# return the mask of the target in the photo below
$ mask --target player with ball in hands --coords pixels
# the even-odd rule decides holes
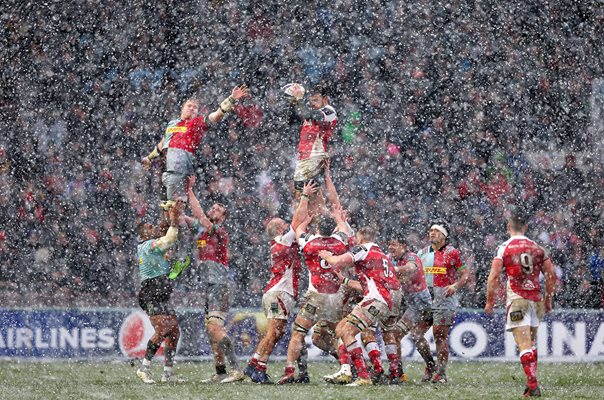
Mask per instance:
[[[325,167],[329,159],[327,144],[338,122],[336,110],[329,103],[329,99],[326,89],[322,86],[315,86],[308,91],[310,97],[307,105],[303,100],[307,90],[299,83],[290,83],[282,88],[286,97],[291,104],[289,124],[302,123],[301,128],[294,177],[294,189],[298,200],[302,194],[302,189],[307,182],[313,181],[321,186],[324,180]],[[309,215],[326,214],[325,200],[322,192],[318,191],[310,200]],[[332,204],[339,204],[337,198],[328,198]]]

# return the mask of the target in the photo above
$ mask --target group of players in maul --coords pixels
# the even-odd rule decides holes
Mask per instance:
[[[200,103],[192,98],[184,101],[179,118],[169,122],[163,137],[151,153],[141,161],[148,169],[155,159],[161,161],[164,196],[161,206],[164,211],[160,226],[142,222],[138,227],[139,240],[138,251],[141,287],[138,297],[140,306],[148,315],[155,331],[147,345],[145,356],[136,374],[146,383],[155,383],[150,368],[152,359],[164,340],[164,369],[159,381],[180,383],[185,381],[173,372],[173,364],[180,332],[175,310],[168,305],[175,282],[190,262],[170,262],[169,252],[177,245],[180,227],[187,226],[195,240],[197,258],[191,267],[203,278],[205,325],[214,358],[216,373],[204,382],[238,382],[247,378],[256,383],[273,383],[267,373],[267,363],[275,345],[284,335],[298,299],[300,273],[304,264],[309,272],[308,288],[298,307],[298,312],[292,325],[285,370],[276,384],[308,384],[306,336],[312,328],[312,344],[335,358],[341,364],[338,372],[322,377],[328,383],[355,386],[382,384],[399,384],[408,380],[401,363],[401,341],[408,333],[426,365],[421,381],[439,385],[447,383],[446,369],[449,355],[448,338],[458,304],[458,292],[467,281],[469,273],[458,250],[449,243],[450,229],[444,220],[436,220],[427,227],[429,245],[415,253],[408,248],[404,232],[394,233],[388,240],[388,254],[376,242],[378,234],[372,226],[361,227],[354,233],[330,175],[327,145],[337,123],[337,115],[323,86],[316,86],[307,92],[299,83],[283,87],[284,99],[290,102],[291,120],[301,124],[294,180],[296,207],[290,223],[276,217],[267,222],[266,232],[270,242],[270,269],[272,276],[264,290],[262,305],[269,327],[245,368],[241,368],[225,326],[230,300],[230,283],[227,253],[228,236],[222,224],[228,216],[225,204],[216,203],[204,211],[194,192],[194,154],[206,131],[218,124],[249,91],[245,85],[236,87],[215,111],[206,116],[198,115]],[[547,251],[524,235],[528,225],[528,216],[517,209],[509,212],[507,226],[510,238],[499,246],[488,280],[485,312],[493,313],[503,273],[506,277],[506,330],[512,332],[518,346],[520,362],[527,378],[524,396],[541,396],[537,378],[537,352],[535,344],[539,323],[545,313],[551,311],[555,276]],[[374,335],[380,328],[389,371],[382,366],[382,355]],[[425,335],[432,326],[437,354],[434,358]],[[539,276],[545,275],[545,292],[542,296]],[[187,203],[193,216],[183,214]],[[365,352],[371,366],[366,365]]]

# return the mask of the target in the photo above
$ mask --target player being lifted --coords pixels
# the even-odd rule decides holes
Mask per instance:
[[[223,119],[226,114],[232,111],[236,101],[249,95],[249,89],[244,85],[233,88],[230,96],[221,102],[218,108],[207,116],[198,115],[200,105],[198,100],[194,98],[187,99],[182,106],[179,118],[173,120],[168,123],[164,136],[149,155],[143,158],[142,163],[145,168],[149,167],[153,159],[161,156],[163,152],[166,152],[165,170],[162,175],[162,182],[166,192],[166,201],[162,203],[162,209],[167,210],[174,204],[174,199],[187,200],[186,185],[186,177],[194,174],[194,154],[209,126],[217,124]]]
[[[507,277],[506,291],[507,295],[506,308],[506,330],[511,331],[518,346],[521,364],[527,377],[527,385],[524,392],[524,397],[540,397],[541,393],[537,380],[537,356],[536,341],[538,328],[544,313],[549,313],[552,309],[552,303],[556,280],[554,268],[547,251],[536,243],[525,236],[528,226],[528,217],[521,212],[515,210],[508,220],[507,228],[510,238],[499,246],[497,253],[493,261],[487,284],[487,298],[485,308],[486,314],[492,314],[495,306],[496,294],[500,286],[500,278],[503,271]],[[542,271],[545,277],[545,299],[542,298],[539,278]]]
[[[322,86],[314,86],[309,92],[310,96],[308,107],[303,101],[305,90],[301,85],[294,83],[283,88],[291,103],[290,116],[290,124],[302,122],[299,140],[297,157],[294,175],[294,188],[297,198],[299,198],[305,183],[311,180],[322,186],[324,177],[325,167],[329,159],[327,144],[338,122],[336,111],[329,103],[328,91]],[[309,201],[309,215],[327,214],[323,192],[319,190]],[[332,204],[336,204],[335,200],[327,198]]]

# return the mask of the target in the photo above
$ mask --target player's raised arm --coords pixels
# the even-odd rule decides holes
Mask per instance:
[[[486,295],[487,295],[485,310],[488,315],[493,313],[495,304],[497,291],[500,286],[500,279],[503,268],[503,263],[501,259],[494,259],[492,263],[491,270],[488,278]]]
[[[301,196],[299,204],[294,213],[292,220],[292,228],[295,230],[300,223],[309,217],[308,212],[308,206],[309,200],[312,195],[317,192],[319,188],[313,181],[308,181],[310,182],[305,183]]]
[[[203,210],[199,201],[193,191],[193,187],[195,182],[195,176],[189,176],[188,179],[188,191],[187,191],[189,203],[194,218],[197,219],[204,229],[208,231],[212,228],[213,223],[209,219]]]
[[[307,217],[307,218],[300,223],[295,230],[296,239],[299,239],[306,231],[308,226],[312,220],[312,217],[308,216]]]
[[[330,203],[333,207],[341,208],[341,205],[337,191],[332,179],[330,172],[330,163],[328,158],[325,162],[325,175],[324,173],[325,181],[325,187],[327,198]]]
[[[178,200],[172,208],[171,208],[169,213],[170,219],[170,226],[167,231],[165,235],[154,242],[153,246],[159,248],[163,251],[165,251],[171,247],[176,243],[178,236],[179,219],[184,208],[184,202]]]
[[[220,122],[227,113],[232,111],[234,106],[239,99],[249,96],[249,90],[245,84],[234,87],[232,90],[231,95],[221,102],[217,110],[208,115],[208,122],[212,124],[216,124]]]

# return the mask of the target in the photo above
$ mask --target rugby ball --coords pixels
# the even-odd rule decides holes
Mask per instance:
[[[292,100],[299,100],[303,98],[305,94],[305,89],[301,84],[297,83],[290,83],[282,87],[282,90],[287,97]]]

